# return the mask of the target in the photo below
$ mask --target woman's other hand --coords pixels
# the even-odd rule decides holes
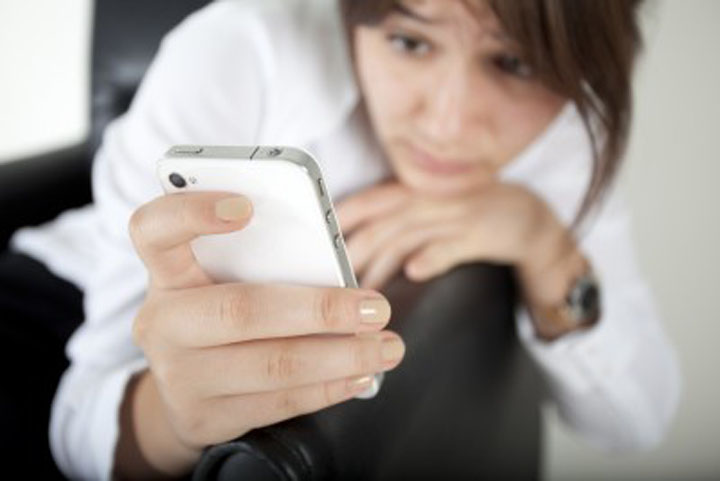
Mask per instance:
[[[541,198],[527,188],[516,184],[493,182],[469,194],[450,196],[433,196],[415,191],[397,182],[393,181],[372,187],[338,203],[337,213],[353,266],[363,288],[379,289],[402,269],[410,280],[421,281],[437,276],[460,264],[483,261],[511,264],[515,266],[527,301],[534,305],[554,305],[563,299],[573,276],[586,267],[586,262],[578,248],[571,232],[565,227]],[[542,335],[543,325],[535,325]]]

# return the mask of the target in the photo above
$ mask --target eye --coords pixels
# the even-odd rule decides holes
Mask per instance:
[[[423,56],[430,52],[430,44],[424,40],[401,34],[396,33],[388,35],[388,40],[393,48],[400,53],[416,56]]]
[[[500,54],[493,57],[493,62],[502,72],[522,78],[528,78],[532,76],[533,72],[532,68],[517,55],[509,54]]]

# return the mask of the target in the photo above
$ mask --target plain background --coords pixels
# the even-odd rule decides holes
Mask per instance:
[[[627,191],[633,212],[637,250],[642,267],[654,290],[666,326],[679,354],[684,377],[683,400],[677,419],[663,444],[653,452],[611,457],[594,450],[559,425],[553,412],[548,411],[544,462],[544,480],[624,479],[720,479],[720,413],[720,389],[714,369],[720,366],[720,324],[717,313],[720,233],[720,191],[717,187],[720,176],[720,53],[720,0],[651,0],[643,9],[647,47],[636,78],[636,116],[627,162],[621,177],[621,187]],[[0,162],[81,141],[87,129],[89,31],[91,17],[90,0],[0,0]]]

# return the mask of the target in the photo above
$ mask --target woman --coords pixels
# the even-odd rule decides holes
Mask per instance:
[[[234,438],[252,429],[347,400],[366,388],[371,374],[397,367],[405,352],[401,338],[385,328],[391,308],[378,289],[401,269],[412,279],[427,279],[462,263],[489,260],[514,264],[525,302],[518,312],[519,335],[550,382],[555,403],[566,423],[595,443],[613,450],[649,448],[659,442],[676,408],[679,390],[677,366],[633,257],[626,211],[617,194],[608,190],[625,147],[630,115],[630,76],[639,41],[635,2],[424,0],[323,1],[216,2],[194,15],[167,36],[128,113],[109,127],[93,171],[95,206],[66,216],[48,232],[23,232],[14,245],[40,258],[69,278],[73,259],[59,262],[42,249],[43,237],[76,230],[98,261],[97,269],[73,276],[85,289],[86,321],[67,345],[72,364],[62,379],[53,407],[50,438],[57,463],[71,477],[119,477],[180,476],[190,471],[204,446]],[[298,144],[316,153],[323,166],[362,289],[213,284],[194,261],[188,242],[196,236],[242,229],[252,217],[252,206],[245,198],[221,193],[162,196],[154,174],[155,161],[171,144]],[[583,293],[590,304],[599,279],[603,292],[601,308],[570,316],[563,301],[569,293]],[[330,338],[317,335],[328,332],[347,334]]]

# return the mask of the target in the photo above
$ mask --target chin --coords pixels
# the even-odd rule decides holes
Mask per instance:
[[[406,186],[417,192],[433,196],[442,197],[449,197],[469,194],[479,189],[493,180],[490,176],[477,173],[448,176],[432,175],[434,174],[412,167],[407,167],[403,168],[396,168],[397,176],[398,180]]]
[[[397,180],[407,187],[417,192],[433,196],[448,197],[469,194],[492,182],[495,177],[495,173],[490,171],[483,163],[472,167],[457,169],[447,168],[418,159],[415,152],[404,142],[394,143],[390,151],[389,159],[392,166]]]

